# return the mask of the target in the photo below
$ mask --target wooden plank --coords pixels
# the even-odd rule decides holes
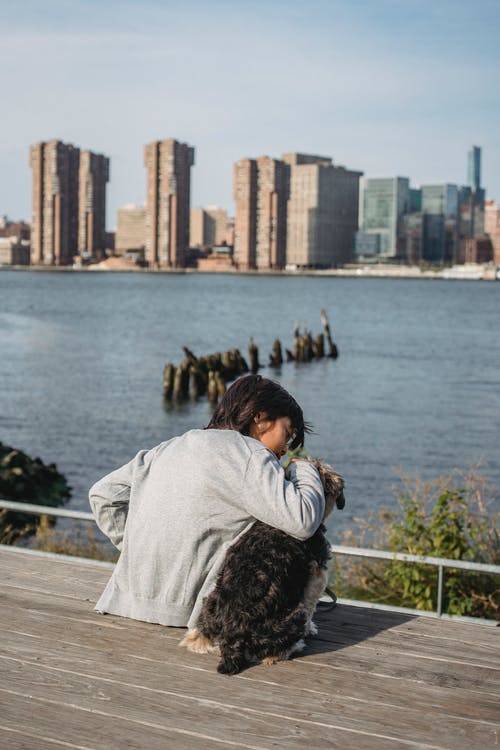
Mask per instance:
[[[421,638],[416,634],[405,637],[403,633],[399,635],[394,631],[379,633],[356,642],[346,634],[344,638],[336,636],[329,638],[321,628],[318,636],[311,641],[311,653],[321,654],[325,649],[337,652],[345,648],[349,648],[357,652],[374,652],[378,655],[393,659],[399,656],[413,656],[419,659],[423,659],[454,662],[459,664],[483,667],[494,670],[500,671],[500,661],[498,657],[500,644],[483,646],[476,644],[470,645],[463,643],[460,649],[454,642],[450,647],[449,641],[443,641],[439,638]]]
[[[376,740],[384,740],[387,748],[394,744],[411,748],[423,747],[446,748],[452,736],[454,748],[487,747],[495,741],[495,727],[448,719],[444,727],[441,720],[429,733],[429,726],[422,726],[421,716],[410,716],[407,710],[396,712],[377,705],[349,711],[349,704],[319,706],[312,711],[288,704],[285,714],[282,707],[275,704],[276,693],[263,695],[261,686],[257,695],[241,697],[241,691],[228,685],[217,688],[216,699],[206,699],[206,686],[196,686],[197,695],[193,695],[192,676],[187,684],[178,680],[172,685],[153,687],[143,682],[161,682],[165,678],[155,666],[153,675],[134,675],[135,682],[125,682],[126,672],[130,673],[130,665],[126,663],[111,676],[108,667],[100,677],[66,668],[26,663],[21,664],[13,660],[12,672],[3,668],[8,681],[10,695],[30,697],[37,721],[39,710],[44,710],[47,701],[63,708],[77,707],[83,711],[100,712],[105,704],[104,715],[127,721],[145,723],[150,726],[165,726],[183,733],[190,730],[195,719],[197,729],[203,736],[230,741],[246,746],[250,734],[260,747],[271,747],[286,736],[286,748],[302,748],[305,741],[313,742],[315,747],[331,747],[331,736],[343,737],[342,745],[355,741],[355,747],[369,747]],[[229,700],[225,694],[227,690],[232,694]],[[229,682],[219,677],[219,682]]]
[[[210,706],[210,712],[222,710],[237,711],[240,716],[253,718],[256,713],[274,723],[278,720],[305,724],[316,733],[320,727],[359,733],[378,734],[404,741],[409,737],[419,742],[445,746],[449,736],[455,732],[462,738],[456,747],[485,746],[493,737],[499,723],[480,720],[471,721],[462,717],[434,711],[432,717],[435,727],[430,738],[428,724],[422,725],[422,713],[410,704],[404,707],[395,724],[394,720],[398,705],[382,703],[378,697],[373,696],[371,702],[354,702],[341,695],[326,694],[318,701],[319,692],[293,703],[294,709],[290,711],[290,694],[285,695],[274,686],[268,686],[264,692],[261,685],[247,683],[236,692],[230,678],[223,678],[213,673],[198,673],[194,682],[192,673],[180,672],[178,665],[150,659],[134,659],[132,655],[114,654],[105,662],[101,653],[82,649],[77,645],[45,641],[42,653],[39,641],[21,633],[10,634],[5,631],[0,653],[0,663],[10,686],[15,685],[19,669],[28,669],[31,695],[34,685],[42,683],[44,696],[49,684],[61,679],[65,691],[72,695],[78,694],[78,685],[83,680],[87,684],[92,681],[115,700],[117,695],[113,692],[118,685],[122,703],[123,696],[136,691],[146,696],[138,701],[148,700],[151,693],[166,699],[169,705],[174,701],[177,711],[183,712],[176,703],[180,700],[185,711],[190,702],[197,707],[192,709],[198,716],[202,716],[203,708]],[[212,695],[216,685],[217,701],[207,701],[205,695]],[[162,715],[166,710],[165,703],[159,703]]]
[[[52,569],[57,570],[58,568],[72,570],[75,575],[79,573],[83,576],[88,570],[89,574],[101,572],[108,573],[112,570],[108,563],[104,564],[100,561],[96,561],[83,560],[77,557],[73,557],[69,560],[65,557],[58,555],[52,555],[34,550],[27,550],[13,546],[8,548],[0,548],[0,567],[5,568],[10,567],[20,569],[25,568],[28,570],[44,569],[48,570]]]
[[[234,746],[256,750],[267,750],[267,746],[249,742],[238,744],[230,740],[210,736],[197,729],[195,716],[190,728],[184,729],[169,725],[164,721],[157,723],[116,714],[106,701],[93,710],[74,703],[61,703],[48,698],[33,698],[10,693],[10,702],[2,704],[2,723],[8,730],[3,733],[10,743],[14,734],[27,736],[27,744],[19,746],[31,750],[39,750],[39,737],[49,744],[50,750],[66,747],[82,750],[120,750],[124,747],[134,750],[164,750],[169,747],[174,747],[178,750],[228,750]],[[5,745],[11,750],[10,744]]]
[[[462,656],[468,660],[475,658],[489,666],[493,662],[500,668],[500,629],[468,624],[466,630],[454,627],[462,623],[441,621],[440,627],[429,629],[428,618],[420,617],[401,623],[385,622],[384,626],[369,623],[360,629],[350,618],[350,611],[344,612],[344,605],[338,605],[338,609],[327,614],[318,613],[315,618],[319,628],[318,642],[324,640],[339,648],[362,644],[363,648],[382,647],[386,646],[407,651],[417,649],[422,656],[438,653],[442,655],[448,651]],[[365,610],[365,620],[369,620],[369,610]]]
[[[442,656],[438,654],[421,656],[417,653],[409,653],[384,645],[377,646],[375,642],[365,647],[356,647],[355,642],[346,647],[340,648],[328,641],[311,639],[307,653],[294,661],[295,665],[307,662],[331,671],[330,680],[338,670],[348,670],[364,674],[371,673],[379,677],[400,678],[443,686],[458,687],[462,684],[467,684],[469,690],[478,689],[499,694],[500,690],[499,672],[497,666],[448,656],[445,652]],[[85,622],[101,621],[103,627],[115,629],[140,630],[145,626],[140,622],[112,616],[97,616],[88,604],[81,609],[77,599],[69,600],[65,603],[65,614],[60,615],[58,602],[65,602],[64,598],[30,592],[30,601],[45,605],[46,611],[56,617],[83,617]],[[173,637],[181,638],[184,632],[176,629],[160,628],[160,632],[170,631]]]
[[[61,740],[56,737],[48,737],[35,730],[29,729],[22,729],[0,723],[0,747],[10,750],[51,750],[61,750],[64,748],[70,748],[70,750],[93,750],[92,746],[79,744],[72,742]]]
[[[395,706],[406,706],[406,693],[415,693],[411,703],[430,711],[444,711],[455,715],[494,721],[498,716],[498,698],[482,694],[471,698],[470,690],[465,688],[466,683],[452,690],[427,684],[425,689],[409,677],[394,678],[389,675],[371,674],[353,668],[330,671],[302,659],[295,659],[287,671],[277,667],[246,670],[244,678],[270,683],[287,690],[298,690],[306,693],[306,697],[299,695],[291,697],[293,701],[315,698],[323,692],[327,695],[334,694],[358,702],[385,702]],[[2,631],[29,635],[33,638],[35,651],[54,641],[61,646],[77,644],[81,652],[88,649],[103,652],[104,659],[111,651],[116,659],[130,658],[169,663],[174,669],[190,672],[196,671],[214,674],[216,658],[212,656],[197,656],[176,648],[181,636],[176,629],[166,629],[156,626],[148,626],[146,631],[127,631],[125,641],[121,635],[123,628],[117,632],[98,623],[109,618],[84,619],[79,617],[62,622],[45,616],[41,610],[31,611],[5,606],[1,608],[0,623]],[[314,674],[314,683],[309,679],[311,670]]]
[[[113,739],[117,744],[124,742],[123,729],[138,725],[147,730],[147,741],[142,737],[143,744],[149,746],[149,732],[150,728],[166,730],[174,736],[193,735],[198,738],[241,747],[267,750],[276,747],[300,750],[308,743],[320,748],[342,747],[371,748],[420,748],[424,746],[411,739],[397,739],[380,731],[375,734],[363,729],[355,730],[336,725],[331,718],[326,726],[313,718],[305,720],[296,717],[252,709],[205,698],[196,699],[177,690],[146,690],[120,682],[116,684],[90,677],[81,682],[76,675],[43,672],[43,667],[33,670],[28,666],[25,672],[18,668],[9,675],[9,690],[0,688],[0,695],[5,705],[7,697],[12,699],[3,715],[15,722],[21,713],[26,723],[26,713],[21,709],[23,699],[29,699],[29,710],[34,724],[43,723],[46,712],[53,707],[57,709],[57,729],[64,722],[64,730],[70,729],[69,737],[78,737],[79,741],[87,741],[92,738],[82,733],[78,712],[93,715],[86,720],[95,728],[96,719],[112,719]],[[97,721],[97,733],[102,733],[101,721]],[[428,747],[441,748],[434,741]]]
[[[60,624],[61,618],[65,620],[64,628],[75,627],[75,621],[82,622],[88,631],[79,637],[95,637],[93,632],[96,627],[102,629],[99,638],[103,638],[102,631],[128,630],[128,642],[132,643],[132,631],[142,632],[145,623],[109,616],[100,616],[87,609],[89,605],[75,600],[65,601],[65,614],[62,613],[56,597],[48,597],[43,595],[25,594],[16,590],[13,605],[29,603],[29,609],[23,616],[43,617],[45,625],[51,619]],[[346,664],[346,649],[336,650],[336,647],[322,641],[318,646],[313,638],[309,643],[307,655],[294,661],[295,669],[303,662],[328,667],[336,673],[332,676],[338,679],[338,671],[348,671],[365,675],[371,672],[377,677],[397,678],[410,680],[415,679],[410,670],[404,673],[401,662],[394,664],[391,656],[380,659],[380,653],[376,652],[355,651],[353,647],[347,649],[349,659]],[[420,675],[419,680],[427,674],[428,682],[443,685],[443,665],[441,660],[437,657],[432,659],[424,660],[424,675]],[[464,669],[467,671],[467,685],[470,691],[473,673],[469,668],[469,662],[461,659],[455,666],[459,679],[449,680],[454,675],[448,664],[447,679],[453,687],[461,687]],[[161,627],[147,626],[154,629],[148,631],[148,638],[152,639],[155,631],[162,639],[169,638],[179,641],[183,634],[183,630]],[[4,622],[7,628],[12,622],[12,616],[7,614],[6,606],[13,601],[4,594],[2,611],[7,618]],[[478,683],[484,691],[488,689],[480,677],[486,671],[478,668]],[[409,659],[410,668],[414,670],[418,662],[418,656]],[[493,673],[493,691],[497,693],[498,683]],[[491,671],[489,665],[486,669],[487,676]]]
[[[321,638],[312,642],[305,656],[269,668],[255,666],[236,678],[223,678],[215,672],[216,657],[192,655],[176,647],[184,631],[94,613],[91,605],[103,584],[93,567],[44,559],[42,567],[34,564],[38,558],[16,554],[8,562],[9,583],[0,582],[0,626],[2,630],[0,700],[8,696],[19,719],[20,703],[29,695],[47,711],[43,701],[54,701],[77,727],[81,712],[99,712],[104,691],[109,705],[120,714],[100,717],[114,725],[146,722],[148,739],[150,728],[164,733],[165,716],[176,715],[179,723],[168,726],[185,739],[188,725],[203,729],[213,743],[241,743],[241,736],[258,740],[256,747],[296,747],[309,743],[319,747],[366,748],[419,747],[493,747],[498,738],[498,664],[492,647],[498,643],[498,631],[477,626],[346,607],[320,614]],[[54,743],[57,737],[46,735],[35,724],[22,732],[39,732],[41,742]],[[473,641],[477,631],[486,632],[480,645]],[[466,637],[470,647],[459,651],[460,639]],[[68,703],[67,696],[77,696],[78,706]],[[26,591],[21,582],[32,581],[32,591]],[[227,717],[237,717],[237,727]]]
[[[111,574],[111,570],[89,564],[70,563],[36,555],[27,555],[20,553],[0,552],[0,568],[2,572],[2,584],[27,590],[40,591],[48,593],[52,592],[74,598],[95,598],[103,590]]]
[[[490,645],[494,652],[498,651],[500,630],[493,627],[473,627],[468,623],[408,615],[372,609],[364,609],[356,607],[339,606],[326,620],[322,627],[332,624],[328,634],[328,639],[338,641],[339,624],[341,632],[349,631],[349,639],[357,634],[365,639],[377,633],[398,628],[398,632],[418,633],[421,637],[440,637],[455,641],[463,652],[463,646]],[[13,552],[0,552],[0,565],[3,573],[9,573],[9,584],[22,586],[28,589],[77,596],[79,591],[86,597],[96,602],[109,579],[110,571],[93,565],[83,565],[77,562],[73,563],[35,556],[27,556],[18,552],[13,547]],[[398,627],[404,625],[404,632]],[[82,589],[82,585],[89,588]]]
[[[380,634],[390,630],[391,641],[396,631],[401,639],[406,631],[412,638],[418,634],[422,639],[444,638],[453,642],[460,647],[460,651],[472,656],[477,646],[489,646],[493,655],[498,652],[499,630],[494,628],[472,627],[468,624],[422,618],[374,610],[365,611],[355,607],[341,606],[322,619],[322,635],[326,635],[329,642],[342,646],[354,644],[356,637],[365,642],[377,636],[380,641]],[[15,553],[9,556],[15,559],[14,565],[10,559],[11,564],[6,581],[12,586],[18,586],[26,590],[64,595],[96,601],[108,579],[108,572],[98,568],[43,559],[40,567],[36,566],[37,558],[30,557],[27,561],[25,556]],[[418,644],[422,646],[422,653],[435,647],[418,640]],[[17,577],[13,572],[12,566],[18,573]]]
[[[345,605],[339,605],[332,613],[331,622],[337,625],[348,625],[352,632],[365,633],[368,629],[384,631],[384,624],[390,627],[410,633],[417,632],[423,636],[434,637],[440,637],[460,643],[481,644],[491,644],[497,648],[500,636],[500,629],[494,626],[471,623],[444,618],[440,619],[423,615],[422,616],[406,615],[368,608],[363,608]]]

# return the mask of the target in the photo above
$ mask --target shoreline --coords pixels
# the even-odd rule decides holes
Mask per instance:
[[[0,271],[28,271],[50,273],[133,273],[183,275],[189,274],[212,275],[295,277],[309,276],[320,277],[377,278],[486,281],[500,281],[500,267],[492,264],[466,264],[436,269],[422,269],[417,266],[405,266],[384,264],[368,265],[350,264],[340,268],[324,269],[240,270],[232,268],[205,269],[193,268],[154,269],[136,267],[94,268],[93,267],[0,265]]]

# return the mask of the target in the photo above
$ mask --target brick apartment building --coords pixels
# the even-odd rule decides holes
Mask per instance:
[[[170,139],[148,143],[144,149],[144,163],[147,173],[146,222],[145,259],[152,268],[170,268],[185,267],[189,240],[190,204],[190,170],[194,163],[195,149],[187,144]]]

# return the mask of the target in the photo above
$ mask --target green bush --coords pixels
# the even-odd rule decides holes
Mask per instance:
[[[384,508],[364,521],[358,519],[355,528],[344,534],[343,543],[352,546],[370,546],[391,551],[500,565],[500,545],[499,514],[490,512],[492,494],[485,479],[474,469],[466,475],[456,471],[449,475],[426,483],[417,476],[402,476],[403,488],[398,494],[397,510],[393,511]],[[336,561],[334,571],[336,591],[344,596],[423,610],[437,609],[438,572],[436,567],[421,564],[342,557]],[[500,582],[498,576],[450,568],[444,570],[443,599],[443,612],[450,614],[494,618],[500,616]]]

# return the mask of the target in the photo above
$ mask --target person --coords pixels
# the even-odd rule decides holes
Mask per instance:
[[[92,486],[89,493],[91,507],[98,526],[121,553],[111,577],[95,607],[97,611],[170,626],[194,626],[204,598],[213,588],[227,548],[258,519],[300,540],[312,536],[322,521],[324,510],[324,493],[317,469],[307,460],[293,460],[285,471],[278,460],[288,451],[303,445],[308,426],[304,421],[302,410],[293,397],[278,383],[257,375],[248,375],[235,380],[215,410],[207,428],[190,430],[147,451],[142,450],[127,464],[109,474]]]

